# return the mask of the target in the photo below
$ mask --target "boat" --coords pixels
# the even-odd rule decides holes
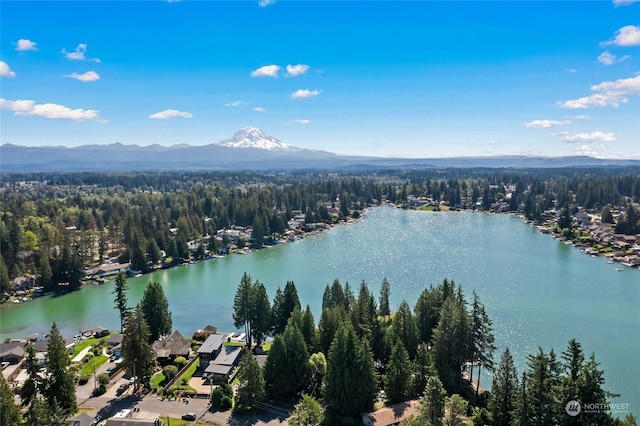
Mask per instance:
[[[612,264],[615,262],[612,260],[608,260],[607,262],[608,264]]]
[[[616,271],[623,271],[623,269],[621,268],[615,268]]]

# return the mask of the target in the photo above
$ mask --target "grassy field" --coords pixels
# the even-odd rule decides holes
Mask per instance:
[[[198,421],[194,423],[193,421],[187,421],[176,418],[169,417],[163,416],[160,418],[164,426],[210,426],[214,425],[221,426],[216,423],[212,423],[208,422]]]
[[[108,361],[108,357],[103,355],[98,356],[94,356],[84,365],[80,371],[79,375],[90,375],[94,373],[94,368],[96,369],[100,366]]]

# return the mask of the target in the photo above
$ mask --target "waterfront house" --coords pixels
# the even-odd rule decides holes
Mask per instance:
[[[198,350],[198,354],[201,360],[205,360],[206,361],[215,359],[219,354],[223,344],[225,336],[221,334],[210,334]]]
[[[180,356],[188,358],[190,354],[191,341],[187,340],[177,331],[176,331],[166,338],[157,340],[152,344],[155,357],[159,363],[163,364],[174,360]]]
[[[204,372],[207,377],[212,381],[217,383],[230,376],[239,363],[241,354],[243,348],[238,346],[222,346],[222,347],[217,357],[212,361],[210,361]]]
[[[13,342],[1,343],[0,346],[0,362],[8,362],[11,364],[17,364],[24,358],[25,352],[26,343],[19,341],[11,341]]]
[[[418,413],[419,401],[415,400],[411,400],[386,407],[380,409],[372,412],[362,413],[362,423],[367,426],[385,426],[398,425],[404,420],[413,415]]]
[[[81,330],[81,332],[82,336],[86,338],[98,338],[105,337],[109,335],[109,330],[103,327],[97,326],[96,326]]]

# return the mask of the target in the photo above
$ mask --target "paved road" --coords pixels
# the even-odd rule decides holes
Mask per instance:
[[[209,403],[208,399],[192,398],[186,399],[186,402],[182,400],[161,400],[156,394],[138,395],[133,395],[131,388],[121,397],[115,397],[116,383],[105,395],[95,398],[91,398],[83,402],[83,406],[96,408],[90,415],[100,414],[104,419],[111,416],[124,409],[130,409],[135,406],[137,410],[131,414],[133,418],[153,419],[166,417],[179,418],[185,413],[194,411],[199,419],[216,425],[252,426],[278,426],[287,425],[286,418],[282,411],[274,412],[261,411],[255,414],[244,416],[233,415],[229,412],[209,412]]]

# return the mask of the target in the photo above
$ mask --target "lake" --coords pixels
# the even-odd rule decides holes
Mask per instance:
[[[162,284],[172,312],[174,327],[187,337],[209,323],[224,331],[233,331],[232,308],[234,294],[244,271],[264,283],[272,300],[278,286],[283,287],[289,279],[295,282],[302,305],[310,304],[317,323],[319,319],[324,288],[336,278],[342,283],[348,281],[355,292],[364,279],[377,297],[383,277],[387,277],[391,285],[391,309],[406,299],[412,307],[423,288],[449,278],[462,286],[469,301],[475,289],[493,321],[498,349],[495,354],[496,362],[507,345],[511,350],[520,373],[527,355],[541,346],[547,353],[552,347],[559,355],[572,337],[581,343],[586,356],[593,352],[605,371],[606,389],[622,394],[615,402],[629,403],[629,408],[637,417],[640,413],[640,372],[636,360],[640,351],[640,270],[608,264],[603,258],[594,258],[541,233],[513,216],[466,212],[423,212],[381,207],[368,210],[364,219],[352,224],[342,225],[308,238],[243,255],[234,255],[156,272],[128,280],[130,304],[138,302],[148,281],[157,281]],[[17,305],[4,304],[0,309],[1,337],[23,337],[33,332],[46,333],[55,319],[65,336],[76,334],[81,328],[96,325],[119,330],[119,314],[113,307],[113,280],[103,285],[90,285],[80,291],[59,297],[47,297]]]

